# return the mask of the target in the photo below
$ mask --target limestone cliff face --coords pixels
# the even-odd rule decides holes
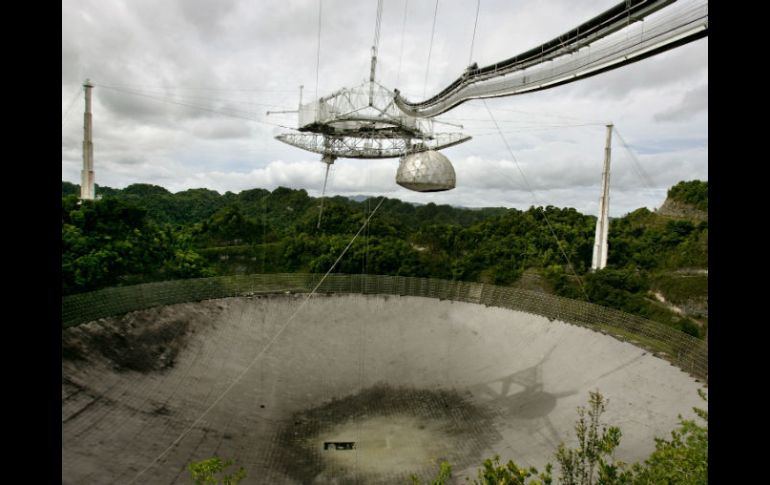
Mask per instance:
[[[698,209],[690,204],[668,197],[660,208],[656,212],[660,215],[679,218],[684,218],[699,221],[708,221],[708,212]]]

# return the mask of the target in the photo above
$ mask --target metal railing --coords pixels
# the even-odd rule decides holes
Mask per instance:
[[[220,298],[275,293],[308,293],[318,286],[317,293],[328,294],[347,293],[381,295],[394,295],[424,297],[480,304],[526,312],[592,329],[644,348],[700,379],[708,382],[708,346],[706,342],[665,325],[617,310],[582,301],[514,288],[477,283],[424,278],[374,275],[330,275],[324,279],[321,274],[255,274],[167,281],[120,287],[115,287],[62,297],[62,327],[66,328],[99,319],[158,306]]]
[[[493,64],[474,71],[467,77],[461,77],[433,97],[421,102],[409,102],[397,92],[394,100],[400,109],[413,116],[430,117],[441,115],[466,100],[518,95],[572,82],[643,59],[649,56],[707,36],[708,32],[708,0],[692,0],[677,2],[660,10],[641,23],[632,21],[630,10],[628,16],[620,15],[608,24],[606,31],[598,37],[592,36],[582,39],[572,31],[563,37],[571,40],[557,48],[552,47],[561,38],[553,39],[547,43],[553,51],[546,52],[546,44],[542,45],[543,55],[530,56],[523,54],[497,64]],[[527,58],[527,62],[512,62],[519,57]],[[629,9],[636,9],[627,3]],[[635,14],[633,20],[639,20]]]

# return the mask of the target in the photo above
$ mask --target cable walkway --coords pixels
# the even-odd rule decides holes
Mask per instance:
[[[437,94],[423,101],[409,102],[396,89],[394,101],[405,114],[417,117],[432,117],[443,113],[468,100],[516,95],[545,89],[572,82],[632,63],[702,38],[708,35],[708,0],[681,1],[675,4],[676,0],[627,0],[550,41],[506,60],[479,68],[474,63],[460,77]]]

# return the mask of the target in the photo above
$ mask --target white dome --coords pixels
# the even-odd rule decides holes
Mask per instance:
[[[401,158],[396,177],[396,183],[408,189],[420,192],[429,192],[450,190],[455,187],[456,179],[455,171],[449,159],[439,152],[432,150],[428,150],[407,155]]]

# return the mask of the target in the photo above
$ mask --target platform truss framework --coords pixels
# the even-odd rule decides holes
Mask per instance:
[[[447,133],[435,134],[432,139],[380,138],[366,138],[358,136],[340,136],[322,135],[314,133],[289,133],[276,136],[276,138],[290,145],[309,151],[328,156],[359,159],[371,159],[400,157],[406,154],[449,147],[470,140],[470,136],[461,134]]]
[[[299,107],[299,127],[296,133],[285,133],[275,136],[278,140],[298,148],[330,157],[368,159],[393,158],[427,150],[438,150],[469,141],[471,137],[458,131],[435,133],[433,120],[417,118],[401,111],[395,103],[395,93],[375,81],[367,81],[353,88],[345,88]]]

